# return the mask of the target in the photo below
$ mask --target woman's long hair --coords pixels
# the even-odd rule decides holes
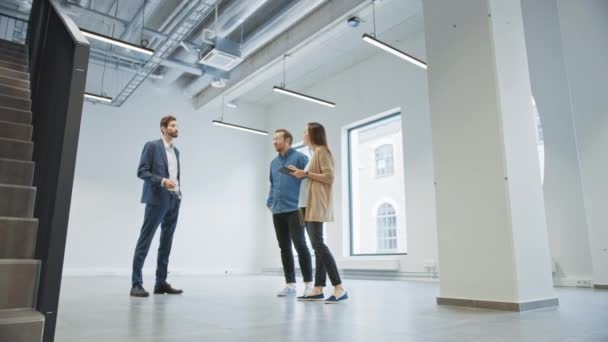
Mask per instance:
[[[308,123],[308,133],[310,141],[313,146],[323,146],[329,150],[329,146],[328,146],[326,134],[324,126],[319,123],[315,122],[310,122],[312,123]]]

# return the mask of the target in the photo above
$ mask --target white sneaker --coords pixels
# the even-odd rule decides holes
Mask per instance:
[[[305,297],[309,296],[314,292],[314,288],[312,287],[309,287],[305,288],[303,295]]]
[[[296,288],[294,287],[286,286],[284,289],[277,293],[277,296],[280,297],[289,297],[296,296]]]

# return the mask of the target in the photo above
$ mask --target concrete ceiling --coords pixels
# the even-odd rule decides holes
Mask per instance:
[[[372,9],[370,5],[355,13],[364,21],[358,28],[352,28],[342,21],[327,28],[313,40],[287,58],[286,67],[286,84],[289,89],[303,92],[316,83],[341,72],[371,57],[376,54],[384,52],[362,41],[362,35],[373,31]],[[384,0],[378,2],[376,6],[376,30],[378,38],[401,49],[409,52],[422,59],[426,58],[424,48],[414,42],[422,36],[424,29],[421,0]],[[277,61],[257,75],[247,80],[247,84],[239,86],[229,90],[224,94],[226,102],[232,101],[267,106],[283,101],[289,98],[277,94],[272,91],[272,86],[281,84],[283,79],[283,67],[281,61]],[[323,94],[309,94],[311,95],[323,98]]]

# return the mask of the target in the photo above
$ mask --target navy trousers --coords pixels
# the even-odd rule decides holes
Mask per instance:
[[[181,201],[178,195],[171,194],[167,199],[162,201],[160,205],[154,205],[146,204],[144,220],[134,254],[132,273],[132,285],[143,285],[142,273],[142,269],[152,241],[159,225],[161,226],[161,230],[160,243],[158,251],[156,278],[156,286],[165,284],[167,279],[169,258],[174,234],[178,218]]]

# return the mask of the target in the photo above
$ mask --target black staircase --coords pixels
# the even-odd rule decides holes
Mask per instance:
[[[0,39],[0,342],[53,342],[55,330],[74,172],[88,61],[89,45],[74,23],[50,0],[35,0],[33,5],[29,23],[26,45]]]

